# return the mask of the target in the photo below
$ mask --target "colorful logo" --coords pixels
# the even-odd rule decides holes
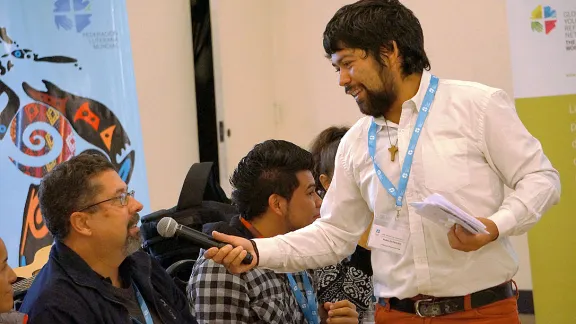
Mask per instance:
[[[555,29],[557,20],[556,17],[556,11],[549,6],[538,5],[531,13],[531,27],[532,31],[540,33],[545,31],[545,34],[549,34],[553,30]]]
[[[91,23],[90,19],[92,14],[88,13],[91,11],[91,5],[90,0],[56,0],[54,4],[54,8],[53,12],[55,13],[54,20],[55,24],[58,29],[62,28],[65,30],[70,30],[73,26],[79,34],[81,32]]]

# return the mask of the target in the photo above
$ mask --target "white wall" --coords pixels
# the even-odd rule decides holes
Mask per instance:
[[[276,69],[276,99],[282,110],[283,122],[278,131],[279,136],[289,138],[302,145],[307,145],[316,132],[335,123],[351,123],[361,116],[355,103],[337,84],[338,79],[329,61],[325,59],[322,44],[322,34],[326,24],[339,7],[352,2],[344,0],[320,1],[292,0],[276,1],[274,25],[276,41],[275,55]],[[412,9],[419,18],[424,29],[426,49],[432,64],[432,72],[445,78],[479,81],[512,92],[512,82],[505,7],[505,2],[498,0],[472,1],[446,0],[429,1],[413,0],[404,0],[405,5]],[[294,125],[299,125],[301,131],[294,135]]]
[[[143,133],[143,139],[150,198],[151,211],[176,205],[183,181],[190,166],[199,160],[194,79],[190,4],[189,0],[170,0],[169,5],[164,1],[142,0],[127,0],[127,5],[139,106]]]
[[[345,95],[344,90],[338,86],[338,75],[325,55],[322,45],[322,34],[328,21],[341,6],[351,2],[342,0],[322,1],[291,0],[276,1],[274,25],[276,45],[275,51],[276,71],[275,77],[276,87],[276,104],[280,107],[282,122],[278,128],[278,137],[290,140],[304,147],[308,147],[313,137],[323,129],[334,124],[352,125],[361,115],[354,100],[349,96]]]
[[[216,100],[218,120],[225,120],[225,128],[231,130],[231,136],[227,137],[220,152],[221,182],[223,188],[230,194],[228,178],[240,159],[257,143],[275,137],[277,124],[274,107],[274,65],[279,63],[272,53],[273,26],[271,11],[272,5],[276,1],[264,0],[225,0],[223,1],[211,1],[211,12]]]
[[[360,115],[354,101],[338,85],[337,75],[325,57],[322,45],[322,34],[326,24],[339,7],[352,1],[337,0],[325,1],[295,0],[258,0],[242,1],[242,6],[235,0],[212,0],[216,13],[223,12],[227,19],[213,20],[213,26],[218,29],[218,59],[221,65],[220,93],[222,97],[218,103],[234,110],[235,121],[225,120],[232,128],[232,137],[236,143],[243,143],[237,151],[233,146],[227,148],[229,173],[254,141],[274,137],[289,140],[306,148],[314,136],[323,129],[334,124],[353,124]],[[404,0],[405,4],[419,17],[425,33],[425,46],[430,58],[433,72],[441,77],[476,81],[507,90],[512,97],[512,83],[505,3],[500,0],[469,1],[449,0],[424,1],[420,0]],[[512,238],[520,259],[520,270],[515,278],[521,289],[532,289],[527,240],[526,236]],[[254,43],[255,37],[270,35],[272,42],[263,38],[260,43]],[[247,100],[247,93],[265,98],[260,100]],[[263,70],[270,66],[272,61],[272,76]],[[250,23],[251,27],[239,26],[239,22]],[[253,69],[258,73],[245,73]],[[259,132],[260,136],[254,136],[252,132]],[[277,125],[271,130],[269,125]]]

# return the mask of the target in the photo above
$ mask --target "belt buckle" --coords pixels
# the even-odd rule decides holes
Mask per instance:
[[[418,316],[423,318],[426,317],[433,317],[437,316],[442,315],[442,311],[440,305],[438,304],[433,302],[433,299],[420,299],[415,302],[415,311]],[[432,302],[428,307],[424,304],[421,305],[422,302],[426,303],[428,302]],[[422,312],[420,311],[421,306],[424,308]]]

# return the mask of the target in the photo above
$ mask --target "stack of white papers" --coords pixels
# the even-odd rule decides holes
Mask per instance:
[[[450,202],[441,195],[435,193],[426,198],[423,202],[410,203],[411,206],[415,207],[418,214],[440,225],[448,228],[452,227],[455,223],[460,225],[473,234],[489,234],[484,224],[455,205]]]

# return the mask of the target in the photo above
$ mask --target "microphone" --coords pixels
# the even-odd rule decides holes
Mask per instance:
[[[205,249],[213,247],[221,248],[228,244],[216,240],[212,237],[201,232],[180,224],[171,217],[164,217],[157,223],[157,232],[163,237],[167,238],[178,237],[182,237]],[[251,264],[253,260],[252,256],[249,252],[242,261],[243,264]]]

